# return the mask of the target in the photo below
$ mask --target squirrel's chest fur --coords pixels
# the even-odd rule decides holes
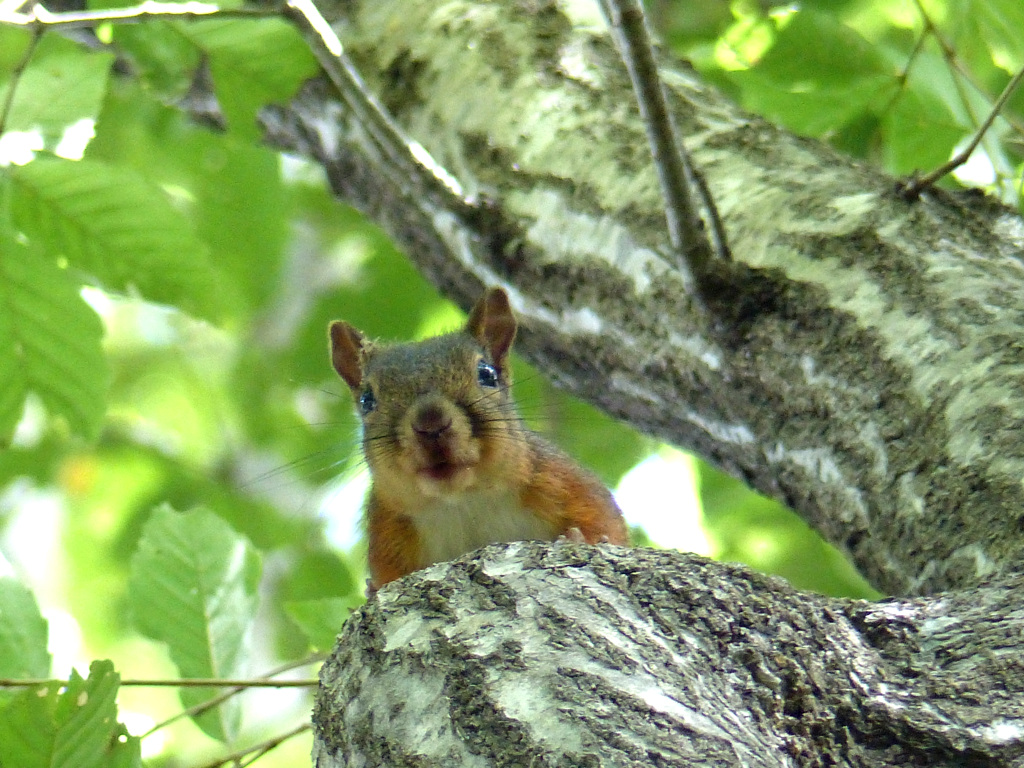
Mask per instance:
[[[473,490],[454,494],[446,498],[435,499],[419,508],[410,516],[416,528],[420,543],[420,567],[449,560],[490,543],[530,540],[552,540],[558,535],[554,527],[521,505],[518,495],[508,490],[492,491]]]

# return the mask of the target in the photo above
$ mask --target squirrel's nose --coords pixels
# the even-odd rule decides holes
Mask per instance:
[[[452,417],[437,406],[427,406],[418,413],[412,425],[413,431],[422,439],[433,441],[438,440],[444,432],[452,427]]]

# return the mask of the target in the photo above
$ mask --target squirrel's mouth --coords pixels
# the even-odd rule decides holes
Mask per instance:
[[[447,481],[452,479],[463,470],[468,469],[468,465],[459,463],[444,462],[422,468],[419,474],[436,481]]]
[[[461,470],[466,469],[466,464],[448,464],[436,464],[431,467],[426,467],[420,470],[420,474],[425,475],[433,480],[450,480],[458,474]]]

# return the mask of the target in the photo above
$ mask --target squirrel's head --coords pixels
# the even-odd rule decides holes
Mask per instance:
[[[330,324],[330,345],[332,365],[351,390],[364,426],[363,449],[377,488],[383,492],[432,496],[478,487],[502,474],[496,464],[508,450],[510,433],[521,429],[509,391],[511,380],[508,358],[517,327],[505,291],[492,287],[475,305],[463,330],[410,344],[381,345],[368,341],[361,332],[342,320]]]

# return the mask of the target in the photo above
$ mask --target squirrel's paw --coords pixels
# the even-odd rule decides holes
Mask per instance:
[[[565,532],[558,537],[557,541],[561,542],[582,543],[587,543],[581,531],[578,527],[572,526]]]

